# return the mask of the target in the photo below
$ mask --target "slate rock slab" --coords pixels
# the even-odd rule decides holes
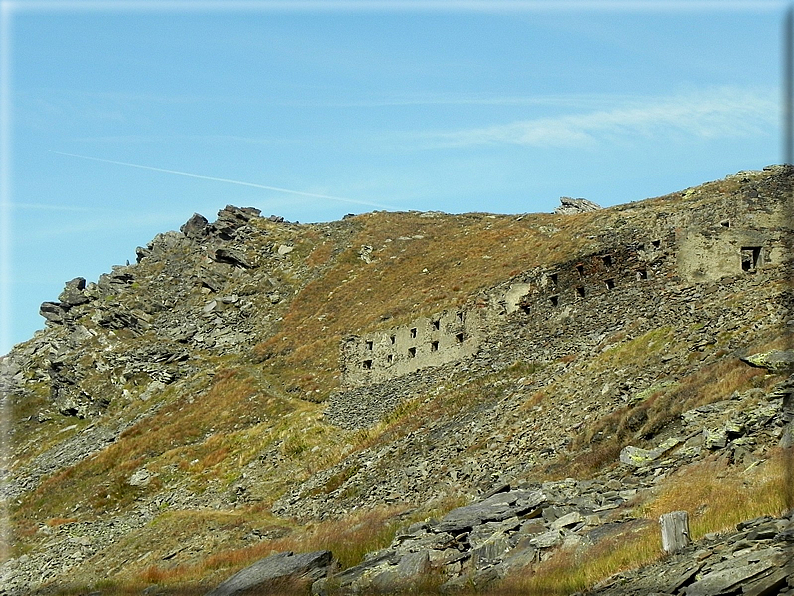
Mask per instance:
[[[206,595],[209,596],[232,596],[241,595],[253,590],[264,590],[269,586],[293,581],[313,581],[325,576],[334,562],[331,551],[325,550],[308,553],[302,553],[296,554],[289,552],[278,553],[260,560],[229,578]]]
[[[240,266],[247,269],[253,268],[253,264],[249,262],[245,256],[241,251],[231,248],[218,248],[215,252],[215,260],[219,262]]]
[[[681,438],[673,437],[665,441],[656,448],[651,450],[646,450],[638,447],[630,446],[626,446],[621,450],[619,458],[622,463],[635,467],[641,467],[647,465],[662,456],[681,443]]]
[[[778,373],[790,372],[794,370],[794,350],[774,350],[764,353],[759,353],[740,358],[742,361],[755,367],[765,368],[771,372]]]
[[[470,529],[479,524],[490,521],[502,521],[518,515],[524,515],[540,506],[547,498],[543,492],[539,491],[517,490],[509,492],[496,494],[480,502],[453,510],[443,518],[435,528],[436,533],[447,532],[454,534]]]
[[[738,556],[727,560],[714,566],[696,581],[685,589],[686,596],[715,596],[735,592],[738,586],[749,583],[771,569],[785,564],[785,555],[775,549],[764,549],[754,551],[743,556]]]

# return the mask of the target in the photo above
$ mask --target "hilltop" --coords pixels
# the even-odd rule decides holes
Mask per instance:
[[[2,491],[9,522],[0,594],[204,594],[247,565],[272,553],[330,550],[337,562],[332,576],[303,591],[475,590],[495,593],[566,594],[591,589],[614,595],[644,585],[641,564],[678,565],[680,582],[651,592],[727,594],[755,581],[782,595],[794,582],[776,563],[757,571],[754,552],[776,561],[790,552],[791,477],[787,473],[794,437],[792,362],[792,167],[774,166],[612,208],[545,214],[374,212],[328,223],[296,224],[251,208],[226,206],[213,223],[197,213],[179,230],[158,234],[128,266],[117,266],[94,282],[70,280],[58,298],[40,306],[47,326],[1,360],[6,424]],[[662,513],[688,510],[693,539],[706,542],[677,559],[663,558],[656,520]],[[737,552],[734,568],[750,570],[722,592],[693,589]]]

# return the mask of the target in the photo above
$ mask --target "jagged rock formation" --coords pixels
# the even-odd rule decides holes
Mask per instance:
[[[583,213],[600,209],[602,208],[595,203],[586,199],[580,198],[574,198],[562,196],[560,200],[561,205],[555,209],[554,213],[559,214],[572,214]]]
[[[67,283],[58,300],[41,305],[46,327],[1,360],[9,443],[2,462],[2,497],[10,515],[12,543],[0,567],[0,594],[143,591],[150,593],[209,592],[248,563],[276,552],[306,552],[331,547],[335,533],[354,543],[371,515],[381,515],[392,536],[365,543],[371,553],[314,584],[314,592],[389,590],[408,581],[428,590],[504,586],[574,558],[599,559],[600,549],[656,534],[658,514],[686,506],[696,534],[693,546],[669,559],[628,559],[668,567],[588,578],[570,590],[671,594],[784,593],[790,580],[777,563],[791,551],[781,468],[794,444],[790,335],[792,325],[791,204],[794,173],[790,167],[770,167],[646,201],[570,214],[496,215],[376,212],[325,224],[298,225],[250,208],[225,207],[212,224],[200,214],[137,250],[136,264],[116,267],[94,283],[78,278]],[[727,509],[713,483],[720,474],[721,492],[745,503],[741,512]],[[678,490],[691,477],[713,492]],[[737,532],[735,523],[762,516]]]

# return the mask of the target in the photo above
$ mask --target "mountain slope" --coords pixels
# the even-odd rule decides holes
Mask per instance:
[[[792,442],[786,366],[753,366],[741,357],[789,347],[792,169],[774,166],[761,172],[746,172],[668,196],[586,213],[508,215],[375,212],[326,224],[300,225],[259,216],[257,209],[226,207],[213,224],[196,215],[180,231],[161,234],[138,252],[138,264],[116,268],[93,284],[71,280],[57,302],[41,305],[48,327],[3,358],[4,404],[8,422],[3,491],[10,520],[2,583],[6,593],[99,591],[136,593],[153,583],[165,590],[202,593],[247,563],[272,551],[329,548],[351,570],[367,551],[387,547],[398,528],[436,516],[502,487],[532,486],[569,477],[600,487],[598,502],[617,503],[594,520],[596,526],[634,519],[648,520],[685,502],[701,536],[751,516],[780,513],[786,505],[784,464]],[[396,376],[365,353],[376,342],[442,319],[457,312],[471,323],[459,341],[477,342],[471,356],[422,367],[423,350],[443,349],[446,329],[438,325],[439,340],[391,357],[418,358],[416,371]],[[431,566],[442,582],[480,578],[481,588],[513,573],[500,562],[479,567],[470,553],[464,559]],[[676,438],[669,465],[621,463],[628,446],[652,450]],[[731,499],[754,495],[745,510],[732,509],[714,494],[714,474],[733,479]],[[560,589],[580,590],[616,570],[653,557],[636,555]],[[679,488],[689,473],[704,488],[694,500]],[[543,566],[554,559],[551,549],[524,563]],[[745,421],[741,432],[724,429],[736,417]],[[573,506],[559,499],[546,508]]]

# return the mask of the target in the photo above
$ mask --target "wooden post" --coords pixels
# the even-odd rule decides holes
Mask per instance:
[[[661,516],[659,520],[660,521],[662,537],[662,544],[664,551],[670,554],[678,552],[690,544],[688,520],[688,515],[686,511],[675,511]]]

